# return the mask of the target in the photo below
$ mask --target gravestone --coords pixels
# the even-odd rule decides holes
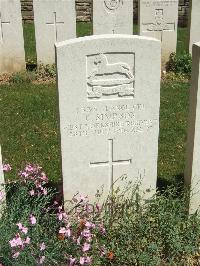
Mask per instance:
[[[78,191],[89,195],[92,200],[97,191],[104,184],[104,197],[112,187],[114,183],[116,187],[121,184],[120,176],[127,175],[126,181],[141,182],[141,187],[143,191],[147,189],[154,190],[156,186],[159,120],[160,86],[160,42],[154,39],[144,37],[125,35],[110,34],[106,35],[98,35],[70,40],[56,44],[59,100],[61,140],[63,187],[65,201]]]
[[[20,4],[20,0],[10,0],[8,1],[4,0],[0,0],[0,73],[15,72],[25,70],[25,57],[24,44],[22,24],[21,8]]]
[[[93,34],[110,34],[114,33],[119,34],[128,34],[132,35],[133,33],[133,0],[93,0]]]
[[[4,202],[4,198],[3,197],[2,199],[3,195],[5,195],[5,190],[3,184],[5,183],[4,180],[3,167],[2,158],[1,149],[1,145],[0,148],[0,217],[1,215],[1,210],[3,206]]]
[[[36,42],[37,60],[38,64],[55,64],[55,51],[54,46],[55,42],[63,41],[72,38],[76,37],[76,23],[75,4],[75,0],[33,0],[34,11],[34,15],[35,31]]]
[[[199,78],[200,74],[200,42],[193,45],[192,58],[193,56],[192,70],[192,74],[190,94],[190,104],[188,133],[187,146],[186,166],[185,173],[185,180],[186,184],[191,186],[190,209],[190,213],[193,213],[199,209],[200,205],[200,148],[199,150],[200,144],[200,82]]]
[[[193,43],[200,41],[200,1],[198,0],[194,0],[190,1],[190,12],[189,27],[190,31],[189,36],[189,48],[190,54],[192,51],[192,47]]]
[[[162,66],[164,67],[169,58],[169,56],[172,52],[176,52],[177,38],[177,34],[178,12],[178,0],[140,0],[139,24],[140,28],[140,35],[156,38],[161,41],[162,45]]]

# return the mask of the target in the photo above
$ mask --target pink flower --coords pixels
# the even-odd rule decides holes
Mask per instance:
[[[35,194],[35,192],[36,191],[33,190],[29,191],[29,194],[32,196],[36,195]]]
[[[14,253],[12,257],[15,259],[18,257],[19,257],[20,253],[21,252],[18,252]]]
[[[40,251],[42,251],[46,249],[46,246],[44,242],[43,241],[40,245]]]
[[[27,237],[25,241],[23,242],[26,244],[30,244],[30,239],[31,241],[30,237]]]
[[[84,265],[85,262],[85,258],[84,257],[80,257],[80,265]]]
[[[43,195],[47,195],[48,193],[47,189],[45,187],[43,190]]]
[[[35,225],[37,221],[35,217],[35,215],[34,217],[31,213],[30,217],[30,221],[32,225]]]
[[[23,232],[25,234],[27,234],[28,230],[28,228],[23,226],[22,223],[18,223],[17,225],[19,229],[19,231],[20,229],[22,233]]]
[[[60,228],[59,232],[60,234],[64,234],[68,237],[71,237],[71,230],[68,228],[63,227],[61,228]]]
[[[87,264],[91,264],[92,260],[91,257],[87,256],[85,259],[85,261]]]
[[[88,229],[93,228],[95,228],[95,224],[92,223],[87,221],[85,224],[85,225]]]
[[[69,266],[73,266],[76,260],[75,258],[71,257],[69,259]]]
[[[39,264],[43,264],[45,260],[45,256],[41,256],[39,260]]]
[[[11,171],[12,168],[11,168],[10,164],[4,164],[3,166],[3,170],[4,172],[8,172]]]
[[[11,247],[23,246],[23,242],[20,236],[16,236],[16,237],[9,241]]]
[[[41,180],[42,180],[46,182],[47,180],[48,182],[48,178],[44,172],[41,173],[41,178],[40,176]]]
[[[86,243],[84,243],[82,250],[84,252],[88,251],[90,248],[90,244]]]

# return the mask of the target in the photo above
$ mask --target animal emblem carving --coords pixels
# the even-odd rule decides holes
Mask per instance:
[[[122,62],[110,64],[107,59],[106,54],[100,54],[95,57],[94,62],[95,68],[92,72],[87,79],[87,83],[89,87],[88,92],[88,98],[101,98],[102,96],[117,95],[119,97],[130,96],[134,96],[134,92],[133,83],[135,78],[131,71],[130,66],[126,63]]]

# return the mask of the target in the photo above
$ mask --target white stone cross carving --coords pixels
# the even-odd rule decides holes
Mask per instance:
[[[143,30],[147,32],[151,32],[155,31],[156,32],[160,32],[160,40],[162,43],[163,37],[164,32],[169,31],[175,31],[175,22],[173,23],[166,23],[164,19],[163,13],[163,9],[156,9],[155,12],[155,23],[143,23]]]
[[[54,27],[55,35],[55,41],[58,41],[58,30],[57,26],[60,24],[64,24],[65,23],[61,21],[57,21],[57,19],[56,12],[53,12],[54,16],[54,22],[52,22],[46,23],[46,24]]]
[[[2,15],[0,11],[0,42],[3,42],[3,27],[6,23],[7,25],[10,24],[10,21],[3,21],[2,19]]]
[[[117,165],[127,165],[132,163],[132,159],[120,160],[114,160],[113,157],[113,139],[109,139],[109,149],[108,160],[101,162],[90,162],[90,167],[100,167],[108,166],[109,168],[109,178],[112,186],[114,181],[113,174],[114,166]]]

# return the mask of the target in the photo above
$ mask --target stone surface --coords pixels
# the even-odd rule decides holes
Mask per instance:
[[[200,41],[200,1],[198,0],[192,0],[190,3],[190,22],[189,27],[190,31],[189,44],[189,48],[190,54],[192,51],[192,45],[196,42]]]
[[[190,213],[193,213],[199,209],[200,205],[200,148],[199,150],[200,144],[200,42],[193,45],[193,50],[192,54],[193,54],[192,76],[190,94],[190,102],[189,121],[187,145],[186,170],[185,168],[185,180],[186,184],[191,185],[190,211]]]
[[[139,17],[140,35],[152,37],[156,38],[162,42],[162,65],[164,66],[168,60],[169,56],[172,52],[176,52],[177,38],[178,11],[178,0],[140,0],[140,12]]]
[[[75,0],[33,0],[34,12],[34,16],[35,30],[36,42],[37,60],[38,64],[55,64],[55,51],[54,46],[55,42],[62,41],[72,38],[76,37],[76,25],[75,4]]]
[[[113,34],[111,33],[120,34],[133,34],[133,0],[93,0],[93,34]]]
[[[22,24],[21,8],[20,4],[20,0],[0,0],[0,73],[15,72],[20,71],[25,69],[25,57],[24,44]]]
[[[114,182],[116,187],[121,184],[119,178],[123,175],[127,175],[127,179],[135,182],[141,180],[143,189],[155,189],[157,177],[157,164],[159,120],[160,86],[160,53],[160,42],[154,39],[138,36],[107,34],[80,38],[56,44],[58,81],[60,120],[62,161],[63,187],[65,200],[70,199],[72,195],[78,191],[93,197],[98,189],[104,184],[104,196],[108,193]]]

